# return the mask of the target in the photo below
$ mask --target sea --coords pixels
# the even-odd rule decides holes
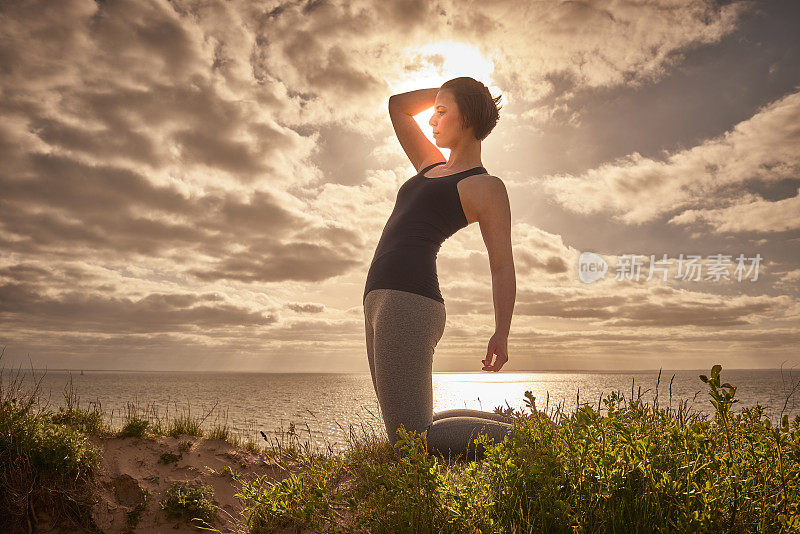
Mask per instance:
[[[85,371],[3,369],[2,384],[5,395],[14,387],[29,391],[38,384],[39,405],[54,410],[71,402],[83,408],[98,407],[112,428],[121,428],[130,412],[147,419],[167,421],[184,414],[200,420],[204,429],[227,425],[231,432],[261,445],[286,445],[290,442],[316,450],[337,452],[346,449],[349,439],[361,436],[386,436],[377,399],[369,373],[281,373]],[[659,406],[712,418],[714,409],[708,386],[698,377],[709,370],[658,371],[574,371],[433,373],[434,412],[457,408],[465,408],[493,412],[495,407],[509,407],[529,413],[525,393],[530,390],[538,410],[544,410],[555,419],[574,412],[578,406],[587,404],[606,414],[604,399],[613,392]],[[736,386],[734,412],[760,404],[766,416],[775,424],[783,413],[791,419],[800,414],[800,371],[789,369],[723,369],[722,382]]]

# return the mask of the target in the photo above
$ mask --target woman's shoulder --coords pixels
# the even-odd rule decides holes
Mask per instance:
[[[479,190],[488,193],[501,189],[505,190],[505,184],[500,178],[491,174],[485,173],[483,174],[477,174],[471,175],[462,180],[461,182],[465,182],[465,186],[471,189]]]
[[[475,175],[482,178],[482,182],[485,183],[493,184],[496,186],[500,185],[504,185],[503,181],[498,177],[494,175],[486,173],[487,174],[483,174]]]
[[[459,182],[457,186],[463,210],[467,219],[468,225],[479,220],[479,213],[483,212],[489,207],[493,207],[500,203],[508,203],[508,197],[504,183],[499,177],[489,174],[476,174],[467,177]]]

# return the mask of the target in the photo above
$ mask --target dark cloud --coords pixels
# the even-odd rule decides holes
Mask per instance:
[[[535,256],[524,249],[515,254],[515,265],[519,268],[521,273],[524,273],[539,270],[552,274],[567,272],[569,268],[564,259],[556,256],[550,256],[544,259]]]
[[[152,293],[139,298],[99,294],[69,289],[56,297],[39,290],[35,285],[7,283],[0,285],[0,317],[6,328],[27,332],[73,331],[86,333],[143,334],[151,332],[194,332],[200,328],[208,330],[271,325],[278,320],[277,315],[249,309],[200,295],[183,293],[172,294]]]
[[[360,264],[335,250],[311,243],[293,242],[288,244],[270,243],[267,248],[267,257],[256,248],[244,254],[230,255],[223,261],[217,262],[212,269],[188,269],[188,273],[203,281],[232,280],[247,282],[280,282],[285,281],[320,282],[348,271]]]
[[[149,137],[126,129],[103,129],[92,131],[47,118],[30,120],[29,130],[51,146],[61,148],[69,152],[86,154],[99,159],[111,156],[123,156],[134,161],[149,163],[156,161],[160,155],[156,146]]]
[[[589,289],[554,289],[547,291],[536,291],[518,287],[514,312],[517,323],[530,324],[530,318],[547,318],[588,320],[594,326],[600,329],[626,326],[668,328],[686,326],[724,328],[733,326],[758,324],[764,314],[768,313],[779,316],[790,311],[783,300],[766,297],[748,297],[733,300],[696,293],[677,292],[672,289],[649,288],[647,292],[620,285],[615,291],[609,290],[600,295]],[[454,315],[491,314],[493,310],[490,291],[470,291],[460,287],[456,297],[449,295],[445,298]],[[665,292],[670,296],[660,298],[656,296]]]
[[[665,327],[690,325],[692,326],[717,328],[756,324],[758,314],[776,310],[776,303],[772,302],[767,297],[758,302],[732,303],[723,306],[721,302],[704,302],[694,303],[683,301],[668,303],[649,302],[643,303],[633,303],[613,310],[614,314],[604,322],[610,326],[652,326]]]

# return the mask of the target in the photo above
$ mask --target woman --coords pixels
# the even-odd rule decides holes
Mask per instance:
[[[487,173],[481,162],[481,142],[493,129],[499,117],[499,97],[493,98],[486,86],[470,77],[460,77],[448,81],[439,88],[422,89],[391,96],[389,100],[389,114],[400,144],[418,172],[400,187],[394,208],[381,235],[367,277],[363,300],[368,358],[373,382],[390,442],[396,444],[398,427],[426,434],[428,449],[446,456],[463,454],[469,458],[481,457],[485,449],[472,443],[482,430],[493,442],[501,441],[511,426],[509,417],[485,411],[458,409],[433,414],[432,367],[434,350],[445,329],[446,312],[436,273],[436,257],[442,242],[461,228],[478,221],[488,252],[491,270],[495,312],[495,331],[489,342],[482,370],[498,372],[508,360],[507,343],[516,290],[515,274],[511,246],[511,217],[508,197],[502,180]],[[412,116],[434,105],[434,113],[430,120],[436,145],[430,143]],[[447,162],[438,147],[448,148],[452,151]]]

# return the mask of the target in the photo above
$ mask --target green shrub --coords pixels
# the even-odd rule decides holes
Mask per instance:
[[[67,425],[71,426],[85,433],[95,433],[104,428],[102,413],[96,410],[67,409],[63,407],[59,407],[58,412],[51,415],[51,420],[54,424]]]
[[[351,493],[346,502],[355,513],[355,523],[370,532],[435,532],[450,533],[478,531],[490,532],[493,524],[487,512],[488,503],[477,499],[476,487],[473,481],[461,476],[456,468],[450,469],[439,463],[439,458],[427,451],[426,432],[408,431],[401,425],[396,446],[401,451],[398,460],[384,463],[367,463],[360,468],[350,487]],[[480,434],[476,441],[487,445],[486,434]]]
[[[332,522],[331,510],[325,477],[330,471],[329,466],[323,465],[324,459],[314,459],[304,466],[306,470],[301,474],[290,474],[287,478],[276,484],[269,481],[265,475],[243,484],[242,489],[236,496],[244,500],[243,512],[248,516],[247,522],[250,533],[270,532],[277,527],[304,527],[316,532]]]
[[[92,504],[90,482],[102,461],[102,448],[93,447],[81,428],[93,426],[93,418],[85,418],[77,412],[62,412],[54,418],[58,421],[77,424],[56,424],[52,413],[38,409],[38,386],[31,392],[22,392],[21,382],[12,382],[9,387],[4,383],[2,370],[0,370],[0,497],[0,514],[4,527],[12,531],[26,526],[35,510],[45,508],[55,520],[70,520],[82,526],[92,525],[90,512]]]
[[[185,482],[179,482],[169,488],[161,502],[162,509],[166,511],[167,517],[191,520],[199,519],[208,524],[217,519],[217,504],[214,498],[214,491],[212,486],[192,484]]]
[[[277,528],[290,527],[321,531],[335,530],[339,520],[346,512],[352,515],[352,527],[368,532],[466,532],[475,527],[490,529],[492,522],[483,509],[487,506],[476,499],[475,486],[454,470],[448,470],[439,464],[438,459],[425,452],[425,436],[401,427],[399,431],[400,437],[396,445],[403,453],[399,460],[384,461],[384,455],[360,455],[352,457],[318,456],[303,459],[302,469],[277,483],[269,482],[267,475],[242,483],[242,491],[235,496],[243,500],[243,512],[247,517],[247,526],[255,533],[270,532]]]
[[[46,413],[35,414],[17,403],[15,399],[1,401],[0,406],[0,456],[5,461],[23,460],[39,473],[74,478],[86,478],[97,469],[102,458],[102,449],[91,446],[87,436],[75,428],[53,424]]]

